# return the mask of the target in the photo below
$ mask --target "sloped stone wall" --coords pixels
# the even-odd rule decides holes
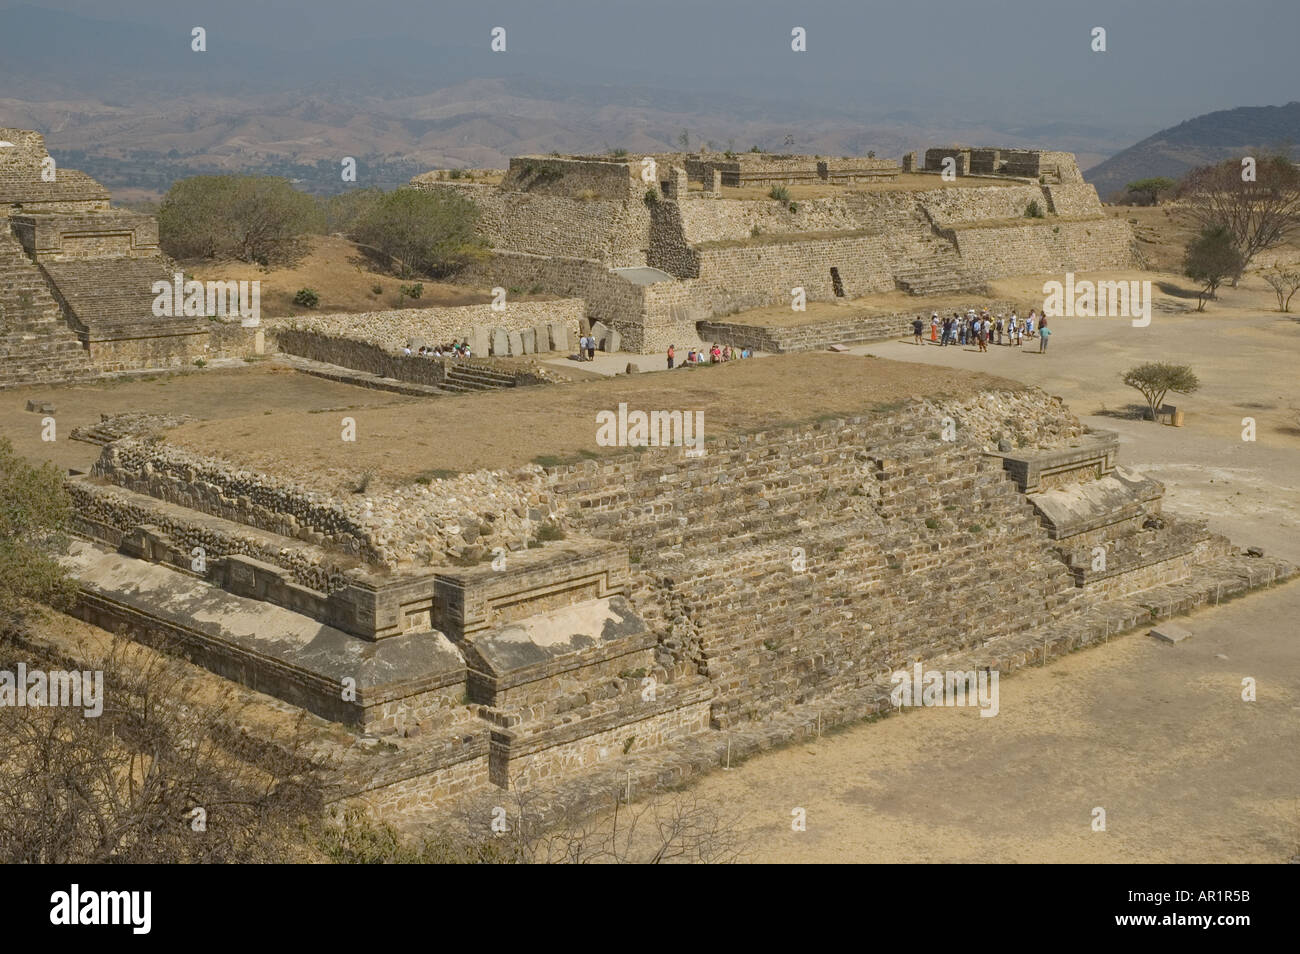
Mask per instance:
[[[1078,271],[1138,268],[1140,264],[1133,234],[1128,224],[1120,220],[1099,218],[1080,222],[1052,222],[995,228],[970,228],[956,230],[955,236],[963,261],[986,278]]]

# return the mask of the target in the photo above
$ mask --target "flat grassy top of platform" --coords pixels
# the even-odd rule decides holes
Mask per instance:
[[[975,188],[1025,185],[1022,180],[1005,178],[959,177],[951,181],[945,181],[937,174],[907,173],[892,179],[853,183],[815,182],[790,184],[786,186],[791,200],[802,200],[839,196],[853,192],[869,193],[888,192],[928,191],[945,188]],[[723,187],[720,195],[722,199],[752,200],[769,198],[770,186]],[[690,183],[690,191],[705,191],[702,184]]]
[[[268,400],[269,415],[260,411],[191,422],[169,432],[166,440],[202,454],[221,457],[256,470],[291,477],[323,490],[346,493],[368,472],[372,489],[480,469],[510,470],[530,463],[550,464],[623,453],[625,449],[598,447],[596,413],[626,403],[631,410],[703,411],[705,439],[715,439],[819,419],[859,414],[901,405],[915,395],[959,397],[992,388],[1022,388],[1022,384],[985,374],[844,354],[811,353],[735,362],[719,366],[619,376],[598,380],[339,409],[288,409],[283,399]],[[344,416],[356,421],[356,442],[341,439]],[[293,380],[278,376],[266,382],[292,389]]]

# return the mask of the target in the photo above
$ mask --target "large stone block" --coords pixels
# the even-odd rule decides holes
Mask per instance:
[[[520,334],[522,349],[522,354],[532,354],[536,353],[536,336],[535,329],[524,329]]]
[[[520,333],[516,331],[508,331],[509,349],[509,354],[513,356],[519,356],[524,354],[522,337]]]
[[[621,345],[621,336],[619,332],[613,329],[607,329],[601,343],[602,350],[610,353],[619,352]]]
[[[551,350],[551,345],[548,325],[540,324],[533,328],[537,352],[545,352]]]
[[[509,341],[507,332],[504,328],[499,327],[492,329],[491,336],[491,355],[504,356],[509,353]]]
[[[570,336],[566,325],[558,322],[554,322],[549,325],[549,339],[552,350],[567,353],[572,346],[570,340]]]
[[[472,354],[479,357],[486,356],[489,351],[489,337],[487,329],[475,326],[471,331],[468,338]]]
[[[608,327],[599,321],[593,321],[591,325],[590,336],[595,338],[598,344],[603,341],[609,330]]]

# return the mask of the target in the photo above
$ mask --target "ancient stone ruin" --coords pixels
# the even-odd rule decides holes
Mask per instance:
[[[80,536],[68,561],[83,586],[77,613],[100,626],[180,648],[190,659],[233,681],[392,743],[338,775],[334,797],[386,815],[447,811],[454,800],[518,788],[581,786],[608,773],[637,775],[638,790],[674,782],[769,745],[889,709],[889,674],[921,660],[945,668],[1011,670],[1288,577],[1293,567],[1242,553],[1201,525],[1162,513],[1162,486],[1120,467],[1114,433],[1086,430],[1059,400],[1029,388],[938,400],[915,396],[867,415],[720,437],[701,458],[674,446],[562,464],[470,473],[351,499],[159,442],[141,416],[106,421],[81,437],[103,445],[94,473],[70,478]]]
[[[649,353],[696,340],[703,322],[712,341],[734,313],[791,302],[791,289],[802,288],[810,302],[834,301],[899,290],[930,297],[979,292],[989,280],[1015,275],[1135,267],[1139,260],[1129,224],[1105,217],[1095,189],[1083,181],[1072,154],[1036,150],[930,149],[919,169],[912,153],[900,164],[891,160],[745,154],[730,157],[671,154],[618,157],[517,156],[499,184],[449,179],[434,171],[411,180],[416,188],[456,191],[472,200],[481,212],[480,231],[493,248],[492,258],[464,272],[461,280],[485,285],[534,287],[584,300],[587,320],[618,333],[622,349]],[[736,188],[821,185],[809,198],[734,197]],[[901,333],[911,316],[899,314],[859,333],[856,341]],[[945,175],[943,158],[955,155],[953,178]]]
[[[211,331],[196,318],[157,318],[152,311],[154,281],[172,281],[173,272],[160,253],[156,220],[150,216],[110,207],[108,190],[82,172],[57,167],[38,132],[0,128],[0,316],[4,342],[0,357],[0,386],[83,379],[108,370],[179,366],[207,353]]]

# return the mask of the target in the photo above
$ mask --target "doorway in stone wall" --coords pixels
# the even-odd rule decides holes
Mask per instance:
[[[837,267],[831,267],[830,271],[834,295],[837,297],[845,297],[845,293],[842,281]]]

